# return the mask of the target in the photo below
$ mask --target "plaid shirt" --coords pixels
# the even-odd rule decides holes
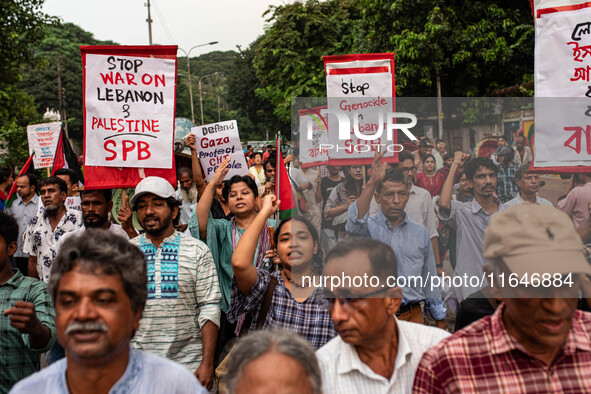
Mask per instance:
[[[498,166],[497,181],[497,186],[496,190],[499,198],[503,203],[513,199],[519,190],[515,182],[515,174],[518,168],[517,164],[511,163],[506,169],[501,165]]]
[[[326,307],[326,300],[322,298],[320,289],[316,289],[304,302],[298,302],[292,295],[290,291],[286,288],[280,271],[272,273],[257,268],[258,277],[248,296],[244,296],[239,289],[235,277],[232,280],[230,308],[228,312],[228,321],[236,321],[244,313],[252,313],[253,318],[250,330],[254,330],[266,289],[270,281],[270,276],[273,275],[278,281],[273,296],[272,302],[265,320],[263,327],[277,327],[293,331],[309,342],[314,349],[318,349],[331,340],[336,334],[332,321]]]
[[[415,376],[413,393],[502,393],[582,393],[591,391],[591,314],[577,310],[573,316],[572,327],[566,342],[558,356],[550,366],[530,355],[527,351],[507,330],[502,319],[503,303],[494,314],[481,319],[450,337],[444,340],[424,354]]]
[[[23,276],[16,268],[14,274],[8,281],[0,285],[0,393],[7,393],[16,382],[40,370],[40,354],[50,350],[55,340],[54,313],[46,285],[39,280]],[[17,301],[24,301],[34,304],[37,318],[50,330],[50,339],[45,347],[41,349],[32,349],[28,334],[22,334],[15,328],[10,325],[10,316],[5,316],[2,312],[14,306]]]

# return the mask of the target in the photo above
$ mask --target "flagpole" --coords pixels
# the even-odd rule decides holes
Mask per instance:
[[[280,165],[279,154],[281,154],[280,147],[280,138],[281,136],[279,132],[276,141],[277,154],[276,159],[276,175],[275,180],[276,184],[275,191],[276,198],[279,199],[280,197],[280,172],[281,172],[279,167]],[[279,228],[280,222],[279,208],[278,208],[275,214],[275,219],[277,228]]]

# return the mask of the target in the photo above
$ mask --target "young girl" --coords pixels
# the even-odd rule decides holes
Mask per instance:
[[[261,209],[256,218],[245,231],[240,240],[232,257],[232,267],[234,275],[228,319],[235,322],[243,313],[250,313],[252,317],[251,330],[255,327],[266,290],[273,276],[277,281],[272,300],[263,327],[279,327],[294,331],[305,339],[317,350],[335,336],[336,332],[322,296],[322,290],[313,287],[310,279],[321,271],[321,260],[317,233],[312,225],[304,218],[296,217],[283,221],[275,233],[277,256],[275,260],[282,266],[281,270],[271,273],[252,265],[252,260],[257,241],[263,228],[266,218],[277,210],[279,202],[274,195],[264,196]]]
[[[328,220],[332,220],[333,228],[337,233],[337,239],[340,240],[347,236],[345,229],[347,217],[347,211],[349,207],[360,195],[363,187],[363,180],[364,166],[360,165],[353,165],[349,167],[343,167],[345,174],[345,179],[332,190],[324,208],[324,217]]]
[[[433,155],[427,154],[424,159],[423,164],[423,172],[419,172],[417,175],[417,186],[425,189],[429,191],[432,197],[439,195],[441,192],[442,187],[445,180],[440,175],[435,172],[435,159]]]

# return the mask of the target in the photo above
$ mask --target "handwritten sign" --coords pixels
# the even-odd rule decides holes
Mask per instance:
[[[35,169],[52,167],[56,149],[62,124],[61,122],[55,122],[51,123],[37,124],[27,126],[27,133],[29,149],[29,156],[35,151],[34,161],[33,161]]]
[[[229,166],[229,171],[225,178],[228,179],[235,175],[248,175],[248,169],[239,137],[237,124],[235,120],[221,122],[191,128],[191,132],[195,135],[198,155],[206,176],[208,183],[213,177],[215,171],[228,156],[232,157]]]
[[[93,166],[151,168],[172,168],[174,128],[176,74],[176,57],[158,57],[129,53],[126,46],[112,46],[110,50],[93,53],[92,48],[82,52],[84,67],[85,164]],[[145,51],[149,53],[151,48],[158,47],[145,47]]]
[[[325,107],[318,107],[299,111],[299,159],[303,168],[311,167],[325,164],[329,159],[329,150],[325,148],[329,144],[328,135],[328,128],[326,120]],[[311,135],[309,135],[308,127],[311,127]]]
[[[536,22],[535,73],[535,136],[535,167],[567,167],[591,164],[591,4],[582,1],[539,0],[534,3]]]
[[[327,86],[328,136],[329,144],[326,148],[332,163],[353,164],[371,164],[378,143],[382,145],[381,149],[386,150],[385,158],[389,161],[397,161],[395,153],[400,149],[396,147],[396,133],[389,139],[385,131],[387,126],[387,114],[392,113],[395,106],[394,99],[395,95],[394,74],[394,53],[384,54],[367,54],[336,56],[324,56]],[[343,140],[339,134],[339,121],[337,116],[331,115],[333,111],[345,112],[350,120],[350,128],[349,137]],[[367,137],[360,139],[359,134]]]

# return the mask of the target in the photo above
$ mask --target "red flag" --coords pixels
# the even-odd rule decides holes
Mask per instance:
[[[15,199],[16,199],[16,194],[15,194],[17,186],[16,180],[12,186],[7,197],[5,205],[6,207],[10,207]],[[26,162],[16,178],[14,179],[17,179],[24,174],[27,173],[30,166],[33,160],[33,158],[35,154],[34,150],[33,152]]]
[[[54,157],[52,172],[52,176],[54,176],[56,171],[62,168],[68,168],[76,172],[81,186],[84,184],[84,176],[81,167],[68,139],[65,134],[64,126],[62,125]]]
[[[279,212],[279,219],[284,220],[297,214],[297,210],[293,198],[291,185],[287,171],[281,151],[280,139],[278,136],[276,144],[277,149],[276,172],[276,181],[275,188],[276,186],[275,194],[280,201]]]

